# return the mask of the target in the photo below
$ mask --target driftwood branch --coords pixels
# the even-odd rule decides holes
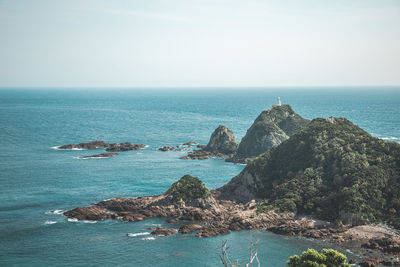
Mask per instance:
[[[222,242],[221,249],[218,255],[219,255],[222,264],[226,267],[238,267],[242,266],[237,262],[233,264],[230,259],[227,251],[230,247],[227,247],[227,241],[225,240],[223,241]],[[243,266],[248,267],[250,267],[252,263],[253,263],[255,259],[258,267],[260,267],[260,262],[258,258],[258,240],[255,241],[255,244],[252,239],[250,242],[249,251],[250,249],[250,254],[249,261]]]

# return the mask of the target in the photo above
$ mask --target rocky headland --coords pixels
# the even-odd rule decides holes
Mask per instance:
[[[229,233],[230,231],[246,229],[265,229],[280,234],[322,239],[359,251],[366,257],[375,256],[377,261],[388,264],[396,261],[400,247],[400,240],[398,232],[395,228],[400,229],[400,145],[375,138],[360,128],[344,118],[330,118],[326,119],[314,119],[288,139],[252,160],[242,171],[223,187],[211,191],[197,178],[186,174],[162,195],[135,198],[117,198],[100,202],[92,206],[73,209],[64,213],[67,217],[85,220],[119,219],[125,221],[138,221],[154,217],[169,217],[171,224],[177,221],[188,222],[177,231],[181,234],[195,232],[196,237],[206,237]],[[212,151],[228,152],[216,144],[221,142],[210,142],[207,146]],[[229,133],[226,127],[218,127],[216,131]],[[209,139],[218,140],[223,134],[217,134]],[[383,221],[386,225],[373,225]],[[325,222],[323,223],[310,218],[316,218]],[[160,229],[166,233],[174,233]],[[227,140],[233,141],[231,136]]]

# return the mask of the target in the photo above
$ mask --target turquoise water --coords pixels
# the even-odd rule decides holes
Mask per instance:
[[[189,92],[169,90],[159,91],[94,90],[0,89],[0,266],[219,266],[218,250],[223,239],[228,241],[231,258],[243,263],[247,260],[249,239],[259,239],[259,256],[262,266],[283,266],[288,257],[308,247],[319,248],[324,245],[304,239],[283,237],[262,230],[233,232],[229,235],[200,239],[190,235],[176,235],[168,237],[157,237],[153,240],[148,239],[149,235],[126,237],[125,233],[145,233],[145,228],[155,225],[178,228],[179,224],[166,224],[163,219],[155,219],[132,223],[109,220],[95,223],[70,222],[60,214],[50,214],[50,210],[65,210],[114,197],[125,196],[133,197],[163,193],[176,180],[187,173],[200,177],[209,188],[218,188],[242,170],[243,166],[225,162],[219,158],[200,161],[178,160],[185,152],[158,152],[157,148],[164,145],[178,145],[191,140],[206,144],[211,133],[220,123],[229,126],[239,141],[258,114],[275,103],[276,97],[280,96],[283,102],[291,104],[295,111],[306,118],[337,116],[346,117],[375,136],[400,143],[400,88],[328,88],[305,91],[301,89],[286,89],[252,90],[244,88],[222,92],[215,90],[203,91],[199,89]],[[123,142],[144,143],[150,147],[142,150],[125,152],[114,158],[79,160],[78,156],[95,154],[104,150],[60,151],[50,148],[64,144],[84,142],[94,140],[103,140],[109,142]]]

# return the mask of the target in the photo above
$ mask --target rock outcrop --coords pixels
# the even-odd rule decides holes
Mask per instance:
[[[189,152],[188,155],[181,157],[181,159],[206,159],[214,157],[218,157],[227,158],[232,157],[236,152],[238,145],[235,139],[233,132],[225,126],[221,125],[214,130],[206,147],[202,146],[200,150],[194,150],[193,152]]]
[[[109,144],[103,141],[93,141],[86,143],[73,144],[63,145],[56,148],[60,149],[90,149],[105,148],[109,146]]]
[[[151,234],[159,236],[168,236],[172,235],[176,233],[176,230],[174,229],[169,229],[161,227],[157,227],[154,231],[151,232]]]
[[[145,145],[143,144],[133,144],[128,142],[122,143],[112,143],[112,144],[102,141],[92,141],[92,142],[76,144],[72,144],[64,145],[57,147],[57,149],[92,149],[105,148],[107,152],[108,150],[109,152],[124,151],[135,150],[140,149],[145,147]]]
[[[294,112],[290,105],[283,105],[279,106],[274,106],[270,109],[262,112],[247,131],[246,135],[244,136],[239,145],[235,156],[227,160],[228,161],[242,163],[248,163],[253,158],[277,146],[294,134],[309,123],[309,120],[302,118],[301,116]]]
[[[122,151],[137,150],[145,147],[145,145],[143,144],[134,144],[127,142],[123,143],[117,143],[109,144],[109,145],[106,149],[106,151],[114,152],[117,151]]]

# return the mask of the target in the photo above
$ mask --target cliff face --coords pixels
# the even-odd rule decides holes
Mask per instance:
[[[238,147],[238,143],[236,142],[235,137],[232,131],[225,126],[221,125],[219,125],[219,127],[215,129],[210,138],[209,142],[204,150],[212,152],[219,152],[225,154],[231,154],[235,153]]]
[[[247,165],[243,171],[224,186],[218,189],[221,199],[234,199],[242,202],[246,202],[252,199],[264,199],[266,208],[277,208],[283,211],[297,212],[303,214],[312,214],[320,218],[332,221],[340,220],[346,223],[356,224],[369,221],[385,221],[399,228],[400,224],[400,145],[392,142],[387,142],[374,137],[344,118],[331,118],[327,119],[315,119],[285,142],[261,155]]]
[[[280,106],[275,106],[268,110],[264,111],[258,116],[241,141],[237,151],[236,158],[251,158],[259,155],[278,145],[305,126],[310,121],[303,118],[294,112],[290,105],[282,105]]]

